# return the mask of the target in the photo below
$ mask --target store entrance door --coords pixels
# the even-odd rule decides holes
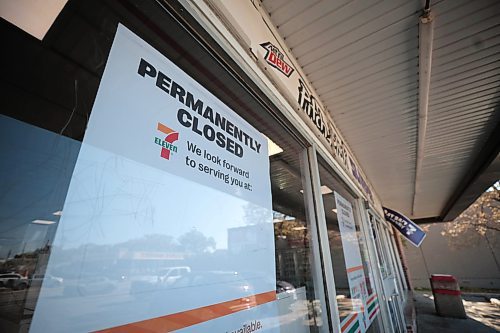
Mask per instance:
[[[401,302],[402,298],[401,291],[397,283],[397,272],[393,257],[390,252],[392,248],[390,245],[390,233],[387,227],[380,221],[370,214],[370,224],[375,242],[377,254],[379,261],[379,268],[381,276],[385,299],[389,312],[390,319],[395,332],[405,332],[405,328],[403,316],[403,310]]]

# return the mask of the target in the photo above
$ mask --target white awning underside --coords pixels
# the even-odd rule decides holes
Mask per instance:
[[[444,218],[464,190],[464,182],[473,183],[469,173],[480,163],[486,166],[498,153],[498,147],[491,147],[492,137],[498,135],[500,91],[500,2],[496,0],[451,0],[431,1],[431,10],[434,17],[434,37],[427,128],[424,144],[421,173],[417,185],[415,181],[417,156],[419,79],[419,20],[424,4],[420,1],[397,0],[381,1],[352,0],[348,1],[263,0],[262,4],[285,42],[347,141],[384,204],[413,218]],[[477,196],[485,189],[477,187]],[[493,151],[484,156],[484,150]],[[415,201],[414,214],[411,209]]]

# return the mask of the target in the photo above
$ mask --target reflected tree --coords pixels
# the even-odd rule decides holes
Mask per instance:
[[[182,235],[178,239],[179,243],[184,252],[192,254],[201,254],[215,251],[216,247],[216,243],[213,237],[207,237],[199,231],[194,229]]]
[[[128,250],[151,251],[170,251],[174,250],[179,246],[175,240],[172,236],[161,234],[148,234],[140,238],[131,240],[119,245],[125,246]]]
[[[267,209],[254,204],[249,203],[244,206],[244,220],[245,224],[249,225],[253,225],[263,223],[270,222],[272,217],[272,216],[269,210]]]

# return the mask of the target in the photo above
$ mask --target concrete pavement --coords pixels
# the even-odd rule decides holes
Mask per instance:
[[[417,333],[431,333],[435,332],[444,333],[453,333],[457,332],[464,333],[493,333],[500,332],[500,307],[490,303],[486,295],[476,295],[470,294],[462,295],[464,305],[468,318],[466,319],[459,319],[442,317],[437,315],[435,310],[432,292],[414,292],[416,314],[417,320]]]

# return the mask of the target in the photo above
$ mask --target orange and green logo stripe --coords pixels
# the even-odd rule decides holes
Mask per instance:
[[[378,298],[376,294],[374,294],[370,296],[367,302],[367,306],[369,317],[370,322],[378,312],[380,307],[379,306]]]
[[[360,332],[360,323],[358,319],[358,313],[354,312],[352,312],[349,316],[344,319],[341,324],[341,332],[344,333],[353,333]]]

